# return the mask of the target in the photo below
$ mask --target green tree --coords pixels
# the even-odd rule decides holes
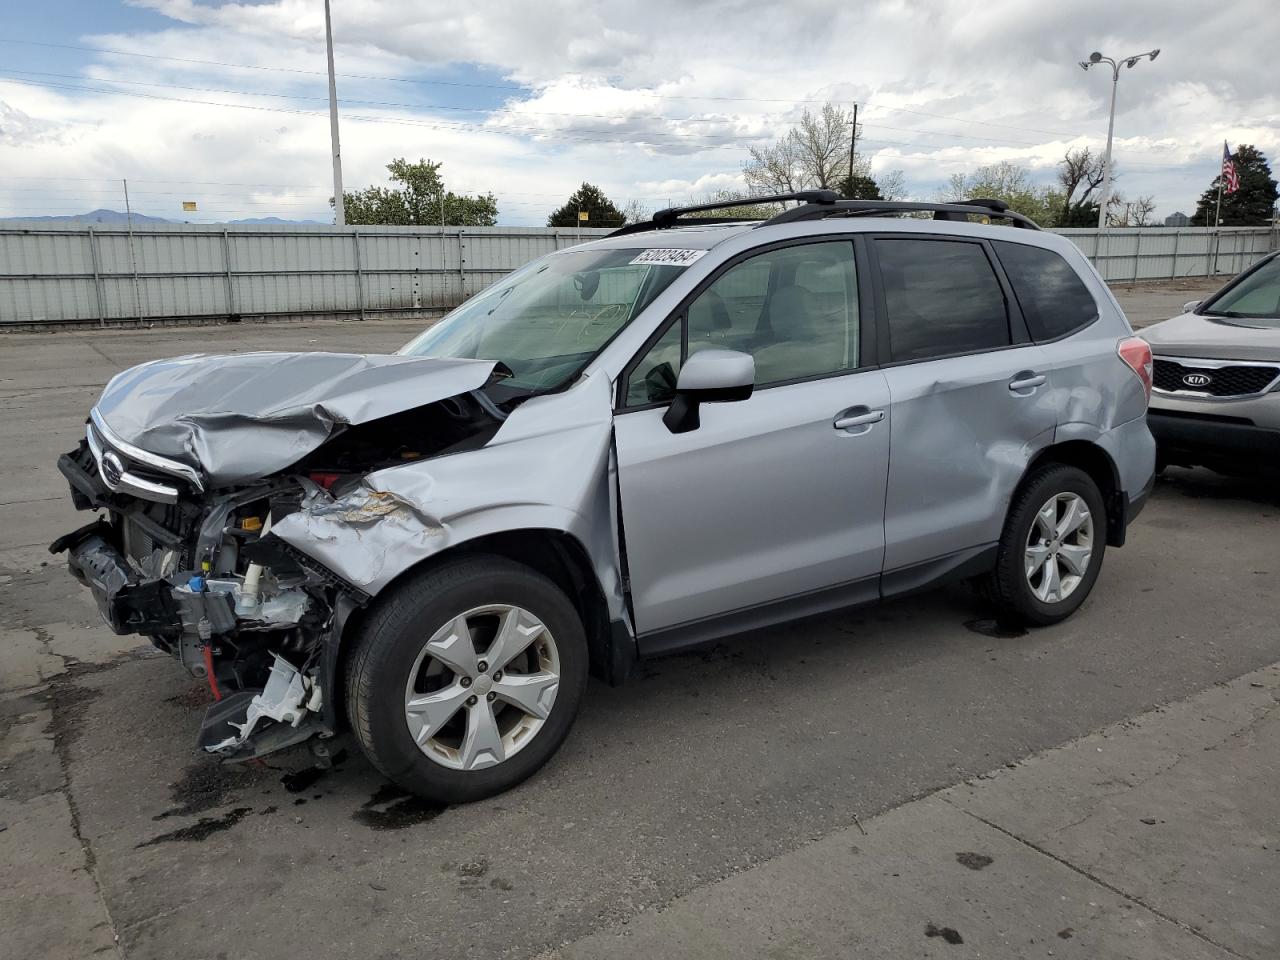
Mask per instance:
[[[621,227],[626,219],[625,214],[608,199],[599,188],[585,181],[569,198],[565,204],[553,212],[548,218],[547,225],[551,227],[571,227],[580,225],[586,227]],[[579,212],[588,214],[586,219],[579,219]]]
[[[885,199],[881,194],[878,183],[870,173],[855,172],[852,177],[847,175],[840,179],[835,189],[839,192],[842,197],[849,199],[872,200],[880,200]]]
[[[400,188],[371,186],[363,190],[343,193],[346,221],[351,224],[491,226],[497,222],[497,202],[493,194],[469,196],[447,191],[440,175],[441,164],[424,158],[414,164],[398,157],[387,165],[390,180]]]
[[[1277,185],[1265,156],[1253,145],[1240,145],[1232,156],[1239,179],[1239,188],[1233,193],[1223,192],[1220,224],[1228,226],[1265,226],[1271,223],[1278,194]],[[1220,172],[1199,200],[1193,221],[1197,225],[1212,224],[1217,205],[1218,186],[1222,176]]]
[[[1057,212],[1063,207],[1063,196],[1057,191],[1034,183],[1026,169],[1006,161],[981,167],[970,174],[956,173],[950,178],[946,187],[937,198],[943,202],[955,202],[972,199],[996,199],[1004,201],[1011,209],[1028,217],[1043,225],[1055,225]]]

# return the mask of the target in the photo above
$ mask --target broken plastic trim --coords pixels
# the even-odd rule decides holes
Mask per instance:
[[[250,698],[244,709],[244,720],[240,722],[221,715],[223,711],[211,708],[210,713],[219,712],[219,721],[238,732],[217,743],[203,745],[206,751],[212,753],[231,753],[250,740],[261,720],[270,720],[295,728],[299,727],[308,713],[315,713],[320,710],[322,697],[320,687],[306,677],[281,656],[273,652],[274,660],[265,689]]]

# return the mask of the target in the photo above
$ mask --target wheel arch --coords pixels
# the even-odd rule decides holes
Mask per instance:
[[[498,556],[524,565],[547,577],[561,589],[579,612],[587,638],[591,673],[613,686],[624,682],[635,658],[635,640],[627,624],[611,618],[607,599],[586,547],[572,533],[552,528],[522,528],[483,534],[455,544],[408,567],[387,584],[368,605],[351,609],[334,630],[332,658],[334,677],[339,677],[352,640],[381,598],[388,595],[410,578],[465,557]],[[343,683],[336,682],[329,686],[335,717],[344,717],[343,706],[336,701],[343,696]]]
[[[1127,501],[1121,483],[1118,467],[1108,452],[1098,444],[1084,439],[1070,439],[1049,445],[1038,452],[1029,463],[1018,485],[1019,490],[1035,472],[1048,463],[1059,463],[1083,470],[1097,485],[1102,495],[1106,511],[1107,527],[1107,545],[1122,546],[1125,539]]]

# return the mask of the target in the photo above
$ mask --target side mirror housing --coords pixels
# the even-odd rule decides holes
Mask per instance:
[[[1183,308],[1183,313],[1192,313],[1203,301],[1201,300],[1194,300],[1184,303]]]
[[[700,426],[699,405],[705,402],[728,402],[744,400],[750,397],[754,389],[755,369],[753,356],[742,352],[723,349],[706,349],[690,356],[679,373],[676,386],[676,396],[663,417],[663,422],[672,433],[690,432]]]

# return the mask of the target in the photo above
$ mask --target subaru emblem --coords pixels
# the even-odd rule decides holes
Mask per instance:
[[[118,457],[112,452],[107,451],[103,456],[101,462],[101,470],[104,478],[109,486],[116,487],[121,481],[124,471],[124,466]]]
[[[1185,385],[1192,387],[1207,387],[1212,381],[1212,377],[1203,373],[1190,373],[1183,376],[1182,381]]]

